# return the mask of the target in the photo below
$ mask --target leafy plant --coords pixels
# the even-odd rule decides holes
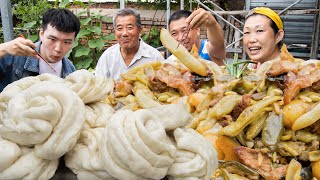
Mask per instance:
[[[156,26],[152,26],[149,32],[145,33],[143,33],[141,38],[142,38],[144,42],[145,42],[153,47],[157,48],[157,47],[161,46],[160,35],[160,31]]]
[[[44,12],[52,7],[52,4],[48,3],[48,1],[46,0],[34,1],[36,0],[24,0],[19,2],[13,6],[13,13],[15,17],[16,17],[18,21],[16,25],[20,31],[18,30],[14,33],[25,34],[23,35],[34,42],[38,40],[39,38],[38,31],[39,33],[39,28],[41,24],[42,15]]]

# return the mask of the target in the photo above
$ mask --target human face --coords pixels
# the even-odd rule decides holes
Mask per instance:
[[[249,55],[250,59],[262,63],[274,59],[278,57],[280,53],[277,43],[282,40],[284,34],[283,30],[279,30],[279,32],[275,33],[271,26],[271,20],[263,15],[253,15],[248,18],[245,23],[243,33],[244,31],[243,41],[245,48],[247,54]]]
[[[139,46],[139,38],[141,34],[142,29],[137,27],[136,23],[136,19],[135,16],[131,15],[127,16],[118,16],[116,19],[116,23],[115,34],[117,41],[120,45],[120,47],[126,50],[137,49]]]
[[[171,21],[169,25],[170,33],[174,39],[180,42],[182,38],[183,38],[183,42],[182,45],[189,51],[191,50],[193,45],[199,40],[200,30],[199,28],[190,30],[187,37],[183,37],[183,35],[187,29],[188,25],[185,18],[184,17],[177,20]],[[196,45],[198,45],[197,43]]]
[[[40,52],[41,56],[45,58],[45,60],[49,62],[50,63],[56,63],[60,61],[68,52],[72,47],[73,43],[75,39],[75,32],[69,33],[67,33],[59,31],[55,28],[54,28],[49,24],[48,24],[46,29],[44,32],[42,28],[40,31],[40,36],[42,43],[40,48]]]

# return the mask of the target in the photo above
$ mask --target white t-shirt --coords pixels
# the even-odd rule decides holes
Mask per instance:
[[[56,63],[49,63],[50,65],[56,72],[53,71],[44,60],[40,59],[39,60],[39,74],[48,73],[55,75],[59,77],[61,77],[62,65],[62,60]]]
[[[120,75],[125,73],[129,71],[129,70],[133,68],[149,62],[160,61],[164,60],[164,59],[160,52],[151,46],[145,43],[141,40],[140,39],[140,44],[138,52],[136,53],[129,66],[126,65],[121,54],[120,49],[120,45],[116,44],[107,49],[100,57],[95,70],[95,75],[97,76],[110,77],[116,80],[120,79]]]

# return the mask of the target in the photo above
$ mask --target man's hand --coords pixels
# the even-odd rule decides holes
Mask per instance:
[[[186,20],[186,21],[189,25],[190,30],[191,29],[194,29],[199,28],[203,26],[207,28],[210,28],[208,27],[212,26],[217,23],[216,19],[207,11],[201,8],[200,8],[196,10],[192,12],[192,13]]]
[[[199,28],[203,26],[206,27],[207,31],[207,37],[210,43],[207,44],[207,50],[210,57],[211,61],[213,61],[219,65],[223,65],[223,61],[221,60],[225,59],[226,50],[225,47],[223,31],[221,27],[214,17],[211,13],[201,8],[196,10],[186,19],[186,21],[189,25],[189,29],[194,29]]]
[[[2,57],[8,54],[19,56],[32,56],[37,57],[37,55],[34,49],[36,45],[31,41],[31,40],[20,37],[8,42],[0,44],[0,57]]]

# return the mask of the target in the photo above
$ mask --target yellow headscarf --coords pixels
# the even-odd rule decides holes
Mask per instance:
[[[283,23],[279,15],[274,11],[269,8],[265,7],[255,7],[257,8],[252,9],[253,13],[261,14],[266,16],[270,18],[274,23],[275,21],[275,23],[279,30],[282,29],[283,29]]]

